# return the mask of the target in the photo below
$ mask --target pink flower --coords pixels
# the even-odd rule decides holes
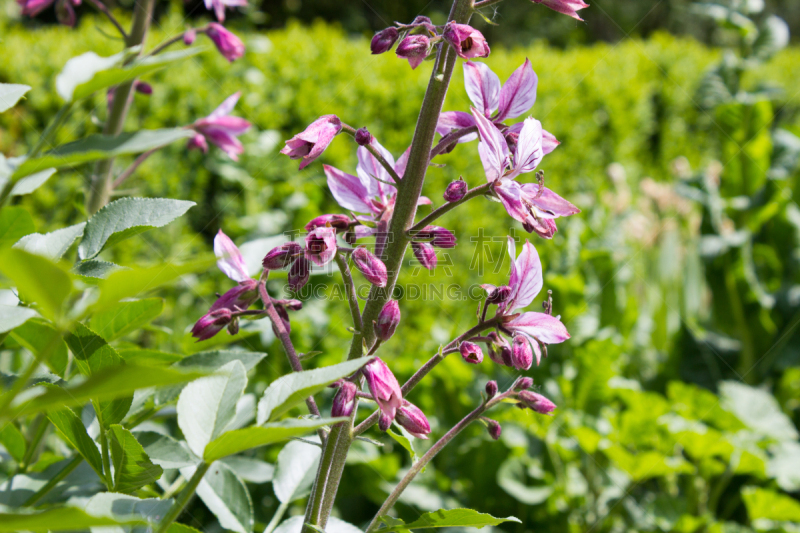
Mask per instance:
[[[252,126],[248,121],[240,117],[229,116],[242,93],[238,92],[229,97],[207,117],[198,120],[189,127],[198,133],[188,143],[188,149],[198,148],[206,152],[208,147],[207,140],[221,149],[232,159],[238,162],[238,155],[244,152],[243,144],[236,138],[247,131]]]
[[[544,5],[560,13],[567,15],[580,21],[583,21],[576,12],[590,6],[581,0],[533,0],[533,2]]]
[[[460,200],[464,197],[467,192],[468,188],[467,184],[462,178],[459,179],[450,183],[447,187],[443,195],[445,201],[450,202],[456,202]]]
[[[459,24],[452,22],[448,22],[443,33],[443,38],[453,46],[459,56],[466,59],[477,57],[487,57],[490,53],[490,49],[488,44],[481,32],[465,24]]]
[[[320,156],[332,141],[335,136],[340,132],[342,127],[340,119],[335,115],[324,115],[316,120],[303,131],[285,142],[285,146],[280,152],[285,155],[287,155],[292,159],[302,159],[300,166],[300,171]]]
[[[217,258],[217,267],[230,278],[235,281],[240,282],[250,279],[245,262],[238,248],[226,234],[220,229],[214,240],[214,251]]]
[[[335,230],[330,227],[318,227],[309,232],[305,239],[306,245],[306,256],[314,263],[319,266],[323,266],[329,262],[333,258],[336,253],[337,247]]]
[[[396,50],[396,55],[401,58],[407,59],[413,70],[422,63],[429,53],[430,47],[430,41],[428,37],[424,35],[410,35],[401,41]]]
[[[213,41],[217,48],[224,58],[231,62],[243,56],[245,51],[245,47],[242,41],[234,34],[226,29],[222,25],[212,22],[208,24],[206,31],[207,36]]]
[[[533,358],[533,352],[527,339],[521,335],[514,336],[512,347],[512,354],[511,359],[513,367],[519,370],[527,370],[531,367]]]
[[[364,366],[362,370],[371,393],[374,399],[378,404],[382,412],[392,421],[395,417],[397,410],[403,406],[402,392],[396,378],[386,364],[379,358],[375,358]]]
[[[305,225],[305,230],[310,231],[318,227],[331,227],[338,230],[344,230],[349,228],[351,221],[350,216],[339,214],[325,214],[314,218]]]
[[[541,414],[545,414],[549,415],[556,408],[555,404],[543,395],[530,391],[524,391],[519,393],[518,398],[523,405]]]
[[[81,5],[81,0],[17,0],[18,5],[22,8],[22,15],[32,17],[36,16],[55,2],[55,9],[57,18],[60,23],[71,27],[75,25],[76,21],[76,16],[74,7]]]
[[[430,270],[434,270],[438,262],[435,249],[430,243],[420,242],[412,242],[412,251],[415,257],[425,269]]]
[[[363,247],[357,247],[352,255],[354,263],[360,272],[373,284],[379,287],[385,287],[388,279],[387,270],[385,264],[367,249]]]
[[[430,425],[424,413],[416,406],[403,399],[403,405],[396,411],[396,420],[398,424],[415,437],[421,439],[428,439],[428,435],[431,431]]]
[[[224,22],[225,18],[225,7],[232,7],[247,6],[247,0],[204,0],[206,9],[210,10],[213,9],[217,18],[220,22]]]
[[[480,364],[483,360],[483,354],[480,346],[471,342],[465,341],[461,343],[459,350],[464,361],[471,364]]]

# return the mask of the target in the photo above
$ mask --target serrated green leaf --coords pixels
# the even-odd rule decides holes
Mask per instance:
[[[40,187],[56,172],[56,168],[49,168],[26,177],[16,182],[13,187],[10,194],[12,196],[21,196],[30,194]]]
[[[32,233],[21,238],[13,247],[24,250],[30,253],[42,256],[54,261],[60,260],[73,243],[83,235],[84,227],[87,223],[80,223],[75,225],[60,229],[46,234]]]
[[[28,211],[21,207],[11,206],[0,210],[0,249],[10,247],[24,236],[35,232],[35,226],[33,220]]]
[[[226,432],[212,441],[205,447],[204,460],[209,463],[227,456],[236,454],[246,450],[286,440],[290,438],[306,434],[319,428],[348,420],[345,418],[328,418],[330,419],[300,420],[291,419],[263,426],[255,426]]]
[[[187,368],[192,368],[210,370],[214,370],[218,369],[232,361],[240,361],[248,372],[252,369],[268,354],[257,352],[251,352],[239,350],[217,350],[197,353],[183,358],[176,366]]]
[[[59,146],[33,159],[27,159],[18,166],[12,175],[12,179],[19,179],[49,168],[57,168],[81,164],[117,156],[138,154],[170,144],[179,140],[186,139],[193,135],[193,131],[182,128],[165,128],[167,129],[144,130],[112,136],[98,134],[76,141]]]
[[[27,447],[25,438],[17,427],[11,423],[8,423],[0,425],[0,444],[2,444],[8,453],[12,457],[18,462],[22,462]]]
[[[11,249],[0,252],[0,271],[8,277],[16,286],[23,301],[33,301],[42,315],[49,319],[53,319],[61,315],[62,305],[72,291],[72,282],[67,272],[47,259],[18,249]]]
[[[27,92],[31,90],[31,87],[23,84],[14,84],[0,83],[0,112],[3,112],[13,107]]]
[[[60,333],[49,323],[40,319],[33,319],[16,328],[10,333],[11,337],[21,345],[33,353],[38,355],[44,351],[48,346],[50,342],[56,342],[56,346],[52,351],[49,357],[44,361],[50,369],[54,373],[63,378],[68,364],[68,353],[67,346],[63,339],[55,340],[56,336],[61,337]]]
[[[91,259],[101,252],[105,246],[111,246],[116,243],[152,228],[162,227],[184,214],[188,209],[195,205],[194,202],[178,200],[155,198],[124,198],[115,201],[105,206],[88,220],[85,228],[83,238],[78,248],[79,256],[82,260]]]
[[[246,371],[243,364],[237,360],[222,366],[216,374],[199,379],[189,384],[182,390],[177,403],[178,424],[190,449],[199,457],[203,457],[207,444],[220,436],[236,415],[236,404],[243,393],[247,382]]]
[[[409,524],[399,524],[397,519],[386,520],[385,523],[390,524],[388,528],[381,530],[386,532],[404,529],[438,528],[447,527],[473,527],[478,529],[488,526],[495,526],[505,522],[515,522],[520,523],[520,520],[514,517],[500,518],[496,518],[488,514],[483,513],[470,509],[453,509],[424,513],[415,521]],[[384,516],[380,518],[384,522]]]
[[[368,357],[364,357],[334,365],[313,370],[294,373],[283,376],[275,381],[267,388],[258,405],[257,425],[262,425],[268,421],[274,420],[308,397],[323,389],[337,380],[352,374],[374,358]]]
[[[150,431],[144,431],[142,432],[134,432],[136,439],[140,443],[152,462],[166,469],[173,469],[182,468],[188,466],[196,466],[200,459],[194,456],[177,441],[165,435]]]
[[[84,459],[87,463],[97,474],[100,479],[104,479],[102,461],[100,453],[93,439],[89,436],[81,418],[68,408],[54,410],[48,413],[47,417],[58,431],[64,440],[72,446]],[[55,386],[49,386],[55,388]]]
[[[148,323],[160,315],[163,309],[164,303],[161,298],[151,298],[146,299],[120,302],[117,306],[98,313],[93,316],[90,323],[93,330],[109,342],[121,337],[130,332],[135,330]]]
[[[254,520],[253,507],[249,492],[241,479],[223,463],[221,462],[212,465],[197,488],[197,494],[208,508],[217,518],[223,528],[242,533],[249,533],[253,530]],[[194,472],[194,468],[188,467],[181,470],[181,474],[189,480]]]
[[[109,262],[95,259],[81,262],[75,265],[72,270],[74,274],[81,276],[83,280],[92,283],[97,283],[101,280],[107,278],[112,274],[121,270],[129,270],[131,269]]]
[[[114,491],[125,493],[131,493],[140,488],[159,479],[163,473],[162,468],[152,463],[142,446],[130,431],[118,425],[111,425],[109,429],[109,436],[112,460],[114,468]]]
[[[36,311],[26,307],[18,306],[0,305],[0,333],[4,333],[13,329],[23,324],[30,319],[37,315]]]
[[[17,533],[21,531],[43,532],[54,531],[71,531],[85,529],[97,526],[115,526],[121,524],[116,520],[105,517],[94,517],[77,508],[71,507],[61,507],[39,512],[26,513],[22,512],[12,513],[0,513],[0,532]]]
[[[196,55],[204,50],[200,46],[189,49],[138,58],[126,65],[122,64],[125,57],[133,51],[127,50],[108,57],[102,57],[93,52],[88,52],[68,60],[63,69],[56,79],[56,89],[60,97],[67,102],[76,101],[84,98],[99,90],[117,85],[162,68],[176,62]]]

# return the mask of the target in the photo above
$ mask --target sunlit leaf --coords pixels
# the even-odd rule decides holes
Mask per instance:
[[[51,355],[44,361],[53,373],[63,378],[68,364],[68,353],[67,346],[60,334],[50,323],[39,319],[33,319],[11,331],[10,336],[21,345],[35,354],[39,355],[48,347],[51,342],[55,342],[55,348],[51,348]]]
[[[253,505],[248,491],[242,480],[222,462],[218,462],[210,467],[197,489],[197,494],[203,502],[215,515],[223,528],[240,533],[248,533],[252,531],[254,522]],[[194,467],[181,468],[182,475],[188,479],[194,474]]]
[[[84,227],[87,223],[80,223],[75,225],[60,229],[46,234],[32,233],[21,238],[14,246],[15,247],[37,255],[43,256],[55,261],[61,259],[75,241],[83,235]]]
[[[0,249],[6,248],[11,246],[24,236],[33,233],[36,229],[32,218],[25,208],[13,206],[9,206],[0,210]]]
[[[449,527],[473,527],[479,529],[486,526],[495,526],[505,522],[515,522],[520,523],[520,520],[514,517],[500,518],[496,518],[488,514],[483,513],[470,509],[453,509],[451,510],[441,510],[433,512],[425,513],[412,523],[406,524],[398,525],[396,519],[390,520],[387,528],[381,531],[393,531],[401,529],[415,529]]]
[[[118,425],[111,425],[109,429],[109,435],[111,454],[114,471],[114,490],[118,492],[130,493],[159,479],[163,473],[162,467],[153,464],[141,445],[130,431]]]
[[[164,304],[162,298],[150,298],[140,300],[124,301],[109,309],[95,314],[92,318],[90,323],[93,330],[106,340],[110,342],[130,332],[138,329],[151,321],[161,314]]]
[[[16,533],[22,531],[42,532],[53,531],[71,531],[85,529],[96,526],[113,526],[121,524],[116,520],[104,517],[94,517],[79,509],[72,507],[54,508],[39,512],[32,512],[0,513],[0,532]]]
[[[52,410],[47,415],[50,421],[59,432],[63,439],[71,445],[78,452],[101,479],[104,479],[103,474],[103,467],[100,453],[93,439],[89,436],[81,418],[68,408]]]
[[[134,432],[134,434],[137,440],[142,446],[145,452],[149,457],[152,462],[166,469],[174,469],[198,465],[199,459],[194,456],[177,441],[168,436],[158,433],[150,431]]]
[[[47,259],[18,249],[11,249],[0,252],[0,272],[10,278],[17,288],[22,300],[35,302],[38,310],[47,318],[52,319],[60,315],[63,303],[72,291],[72,282],[67,272]]]
[[[13,329],[23,324],[30,319],[37,315],[36,311],[26,307],[18,306],[0,305],[0,333],[4,333]]]
[[[273,487],[276,497],[283,503],[287,503],[305,496],[308,492],[313,482],[313,478],[316,472],[321,453],[320,447],[305,442],[291,441],[279,453],[273,480]],[[319,443],[317,436],[309,439]]]

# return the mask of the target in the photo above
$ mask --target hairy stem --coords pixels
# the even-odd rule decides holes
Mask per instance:
[[[81,456],[77,455],[45,484],[22,504],[25,507],[33,506],[56,486],[60,482],[68,476],[84,460]]]
[[[43,415],[39,415],[37,418],[37,426],[34,434],[28,446],[20,467],[20,471],[25,472],[34,459],[40,447],[41,442],[45,435],[49,426],[50,421]]]
[[[99,0],[88,0],[96,9],[104,14],[116,28],[120,33],[124,40],[128,38],[127,33],[118,21],[104,4]]]
[[[87,211],[92,214],[96,212],[108,203],[113,190],[111,172],[113,168],[113,157],[98,162],[95,166],[91,181],[91,186],[87,203]],[[135,81],[131,80],[117,86],[115,90],[111,110],[104,129],[104,135],[118,136],[122,131],[129,109],[130,97]],[[155,0],[142,0],[135,3],[134,18],[131,30],[125,40],[126,47],[143,45],[151,21]]]
[[[337,252],[335,259],[342,275],[345,291],[347,297],[353,323],[355,328],[360,331],[363,327],[361,316],[354,283],[346,258]]]
[[[202,462],[197,467],[194,474],[168,513],[160,523],[156,533],[164,533],[168,530],[170,525],[178,518],[194,494],[199,484],[211,465],[210,463]]]
[[[113,182],[111,188],[115,189],[124,182],[127,178],[131,176],[142,163],[154,153],[158,150],[157,149],[153,149],[139,155],[130,166],[121,173]]]
[[[396,185],[400,184],[401,178],[395,170],[375,147],[370,144],[364,147],[369,151],[391,176]],[[355,138],[356,131],[353,127],[346,124],[342,124],[342,130]]]
[[[462,199],[454,202],[448,202],[434,210],[412,227],[407,233],[412,234],[420,231],[426,226],[432,223],[446,213],[458,206],[478,196],[488,193],[491,189],[492,183],[487,183],[469,190]]]

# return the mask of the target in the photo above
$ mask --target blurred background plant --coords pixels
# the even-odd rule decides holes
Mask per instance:
[[[540,78],[534,114],[563,143],[543,164],[547,180],[584,211],[561,222],[551,245],[539,247],[555,306],[574,338],[550,350],[548,363],[534,373],[539,388],[559,406],[552,418],[504,414],[501,448],[475,426],[461,439],[457,453],[440,455],[403,496],[397,512],[406,519],[444,507],[476,507],[495,516],[516,515],[523,523],[497,526],[504,531],[800,531],[800,272],[800,210],[797,203],[800,150],[800,50],[790,44],[790,28],[800,36],[800,6],[791,1],[692,4],[684,1],[646,2],[596,1],[585,26],[563,17],[541,22],[541,13],[522,2],[504,4],[502,30],[480,27],[496,43],[488,62],[503,80],[528,56]],[[186,217],[159,232],[146,233],[106,252],[107,259],[121,265],[139,264],[156,254],[181,261],[208,250],[216,230],[223,226],[256,264],[278,235],[301,227],[318,212],[337,212],[319,165],[299,174],[294,163],[276,155],[281,142],[323,113],[335,113],[353,126],[366,126],[396,155],[407,147],[427,80],[426,65],[409,75],[391,56],[366,56],[369,30],[414,17],[425,3],[362,3],[294,0],[256,4],[228,22],[248,45],[246,55],[232,65],[211,52],[147,77],[154,94],[134,97],[136,127],[173,127],[207,114],[208,105],[242,89],[238,113],[253,123],[240,162],[170,146],[144,162],[123,193],[196,201]],[[404,320],[385,356],[401,381],[473,318],[475,303],[461,298],[476,282],[506,280],[504,240],[509,225],[500,205],[474,201],[470,217],[446,217],[442,222],[465,239],[439,259],[439,269],[402,278]],[[186,355],[224,345],[267,354],[250,380],[257,392],[289,369],[270,331],[244,325],[236,338],[221,335],[196,345],[186,332],[207,304],[198,297],[225,287],[222,275],[185,276],[177,286],[163,291],[164,311],[151,325],[118,341],[121,345]],[[96,18],[82,12],[78,31],[11,17],[11,7],[0,21],[0,80],[50,88],[67,59],[105,43]],[[361,441],[342,482],[338,512],[348,523],[365,524],[413,457],[395,442],[381,437],[382,447]],[[448,427],[467,413],[486,376],[506,385],[513,375],[488,363],[474,368],[450,357],[413,394],[434,427]],[[345,301],[304,296],[305,308],[293,315],[292,336],[300,352],[317,354],[312,364],[338,363],[348,348]],[[80,168],[13,202],[34,214],[35,231],[43,232],[82,220],[84,178]],[[59,106],[51,89],[31,92],[23,104],[0,116],[0,152],[14,155],[30,144]],[[288,515],[301,513],[307,492],[262,483],[247,484],[254,506],[255,530],[262,530],[280,504],[289,505]],[[473,187],[483,180],[478,156],[457,152],[440,158],[445,167],[431,170],[425,190],[438,191],[460,175]],[[155,40],[182,32],[186,16],[208,16],[193,3],[161,2]],[[99,130],[93,115],[104,94],[82,102],[62,130],[59,144]],[[322,161],[344,169],[356,165],[352,152],[340,140],[327,150]],[[220,527],[201,501],[194,501],[189,509],[193,526],[210,531]],[[459,74],[445,104],[447,110],[468,109]],[[308,287],[323,295],[335,295],[330,278],[314,275]],[[11,371],[14,340],[5,340],[1,371]],[[275,464],[277,449],[254,452],[252,458]],[[414,285],[440,292],[416,297]],[[452,264],[471,264],[470,270],[447,268]]]

